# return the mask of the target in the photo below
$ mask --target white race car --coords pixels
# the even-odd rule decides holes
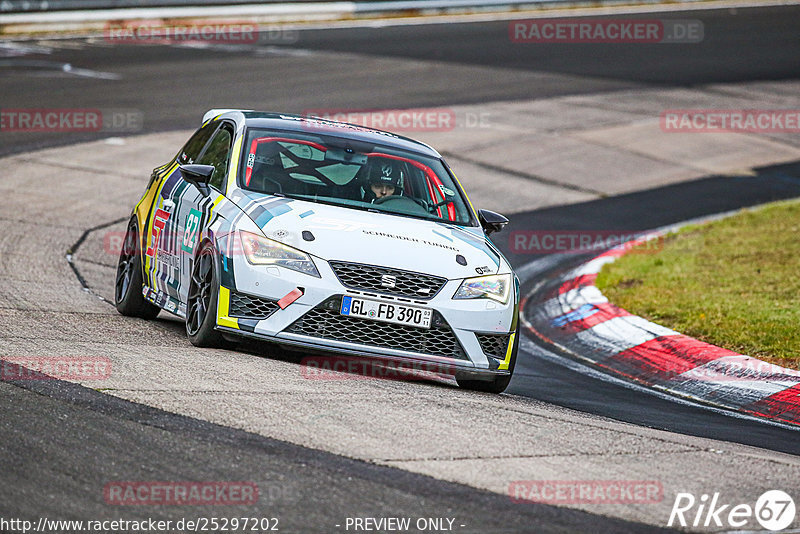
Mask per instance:
[[[519,283],[508,262],[486,236],[503,228],[508,219],[487,210],[475,211],[449,167],[435,150],[424,144],[386,132],[338,122],[291,115],[235,110],[210,110],[201,127],[171,161],[155,169],[143,197],[134,208],[120,257],[116,281],[116,306],[122,314],[152,319],[163,309],[186,319],[187,336],[197,347],[220,346],[235,337],[244,336],[317,351],[347,354],[409,364],[432,364],[454,376],[461,387],[501,393],[510,381],[517,353]]]

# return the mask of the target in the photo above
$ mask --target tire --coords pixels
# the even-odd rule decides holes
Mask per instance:
[[[201,249],[195,259],[192,271],[187,302],[186,329],[188,338],[193,345],[199,347],[226,347],[230,345],[219,331],[215,330],[217,314],[217,304],[219,289],[219,278],[217,271],[216,253],[212,246],[206,244]]]
[[[115,280],[115,305],[119,313],[126,316],[137,317],[150,320],[155,318],[160,313],[160,308],[144,299],[142,291],[143,285],[141,256],[140,252],[138,228],[135,218],[130,221],[121,249]]]
[[[519,330],[517,330],[511,356],[511,360],[509,364],[509,374],[495,377],[493,380],[486,381],[480,380],[468,380],[456,378],[458,385],[462,388],[470,390],[496,394],[502,393],[508,386],[511,380],[514,370],[516,362],[519,345]]]

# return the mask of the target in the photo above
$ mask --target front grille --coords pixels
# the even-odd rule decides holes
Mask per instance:
[[[231,291],[230,299],[229,316],[233,317],[257,319],[261,320],[266,318],[276,311],[279,307],[276,301],[233,291]]]
[[[339,341],[360,344],[368,346],[396,349],[436,356],[460,359],[466,359],[466,355],[452,330],[441,315],[434,311],[431,329],[418,328],[341,315],[339,311],[341,302],[341,297],[334,301],[329,301],[314,308],[298,319],[287,328],[286,332]]]
[[[483,351],[487,355],[499,359],[504,359],[509,342],[510,334],[475,334]]]
[[[433,298],[447,282],[446,278],[438,277],[420,273],[384,267],[336,261],[329,261],[330,265],[340,282],[346,287],[359,290],[377,292],[416,299],[427,300]],[[387,287],[386,282],[392,282],[394,287]]]

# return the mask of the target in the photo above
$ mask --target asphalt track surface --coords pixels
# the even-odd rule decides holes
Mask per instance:
[[[680,86],[713,82],[793,79],[799,76],[800,41],[796,38],[797,7],[663,14],[667,17],[702,19],[707,39],[690,56],[674,45],[631,47],[608,45],[534,48],[508,44],[503,22],[301,32],[298,41],[287,48],[354,53],[334,65],[328,55],[306,57],[301,64],[279,48],[266,57],[225,51],[153,46],[80,46],[57,49],[45,59],[51,63],[67,62],[89,70],[123,72],[125,83],[96,84],[44,67],[10,63],[0,67],[2,107],[134,108],[145,112],[145,132],[196,127],[198,110],[221,105],[295,111],[326,106],[364,108],[432,106],[601,92],[633,87]],[[337,510],[357,511],[362,515],[420,515],[457,515],[477,531],[639,531],[648,527],[543,505],[509,509],[507,497],[299,447],[107,397],[78,386],[52,382],[21,388],[2,383],[3,410],[3,487],[0,512],[4,516],[52,514],[80,518],[102,509],[102,500],[59,497],[92,493],[84,490],[110,478],[139,480],[169,474],[199,479],[232,478],[263,472],[263,480],[282,480],[282,490],[264,502],[281,508],[288,522],[304,519],[293,528],[324,531]],[[509,392],[649,427],[748,444],[772,450],[800,454],[796,432],[669,401],[587,376],[537,355],[540,347],[523,354]],[[531,229],[533,224],[580,230],[590,214],[595,228],[600,220],[609,228],[649,228],[761,202],[800,195],[800,173],[795,165],[763,170],[758,178],[731,188],[729,178],[718,178],[581,204],[516,214],[512,224]],[[88,139],[96,136],[3,133],[1,155]],[[364,71],[358,57],[365,54],[381,58],[434,59],[437,63]],[[175,517],[174,510],[147,510],[149,516]],[[501,81],[486,66],[505,69]],[[484,521],[502,516],[502,526]],[[219,462],[223,458],[236,458],[229,466]],[[318,513],[303,505],[313,501]],[[529,258],[511,257],[517,265]]]
[[[153,506],[124,511],[125,519],[177,520],[204,517],[243,517],[276,518],[281,532],[342,532],[346,514],[373,517],[457,517],[454,530],[465,532],[577,532],[600,528],[609,532],[661,531],[660,529],[537,503],[518,505],[504,496],[310,449],[124,401],[73,384],[57,381],[42,381],[29,390],[0,383],[0,395],[4,408],[2,471],[3,483],[0,517],[46,517],[63,519],[114,518],[98,489],[111,480],[245,480],[257,483],[260,496],[255,506],[187,506]]]
[[[414,25],[305,31],[265,37],[253,53],[242,47],[220,50],[141,45],[113,46],[98,38],[93,46],[68,45],[43,56],[0,61],[0,82],[3,108],[25,108],[37,103],[52,108],[130,108],[144,112],[144,132],[195,128],[199,110],[222,106],[301,113],[308,108],[372,109],[444,106],[492,101],[532,99],[558,95],[587,94],[639,87],[682,87],[719,82],[796,79],[800,49],[796,27],[800,7],[780,7],[656,14],[658,18],[702,20],[704,27],[704,41],[687,46],[664,44],[513,44],[508,39],[508,22]],[[0,155],[99,137],[95,134],[42,134],[6,132],[0,149]],[[124,79],[100,84],[62,71],[63,63],[94,71],[119,73]],[[365,55],[387,60],[383,64],[365,61]],[[624,15],[615,18],[652,18],[652,15]],[[425,60],[419,63],[404,61],[399,64],[388,59]],[[305,50],[319,51],[320,55],[303,56]]]

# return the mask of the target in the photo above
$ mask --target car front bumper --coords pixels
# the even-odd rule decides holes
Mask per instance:
[[[321,277],[317,278],[283,268],[252,265],[243,260],[235,263],[235,277],[226,275],[226,262],[221,262],[223,284],[219,292],[217,328],[229,335],[237,335],[301,347],[311,350],[440,366],[463,378],[486,379],[507,374],[516,323],[517,295],[513,293],[506,304],[486,299],[456,300],[452,299],[462,280],[448,280],[434,297],[426,300],[411,300],[371,291],[355,290],[342,284],[327,262],[314,258]],[[395,302],[434,310],[434,323],[431,330],[340,316],[337,308],[343,295]],[[283,309],[277,306],[277,301],[299,287],[303,295]],[[261,313],[243,311],[242,301],[246,301],[250,309],[258,309]]]

